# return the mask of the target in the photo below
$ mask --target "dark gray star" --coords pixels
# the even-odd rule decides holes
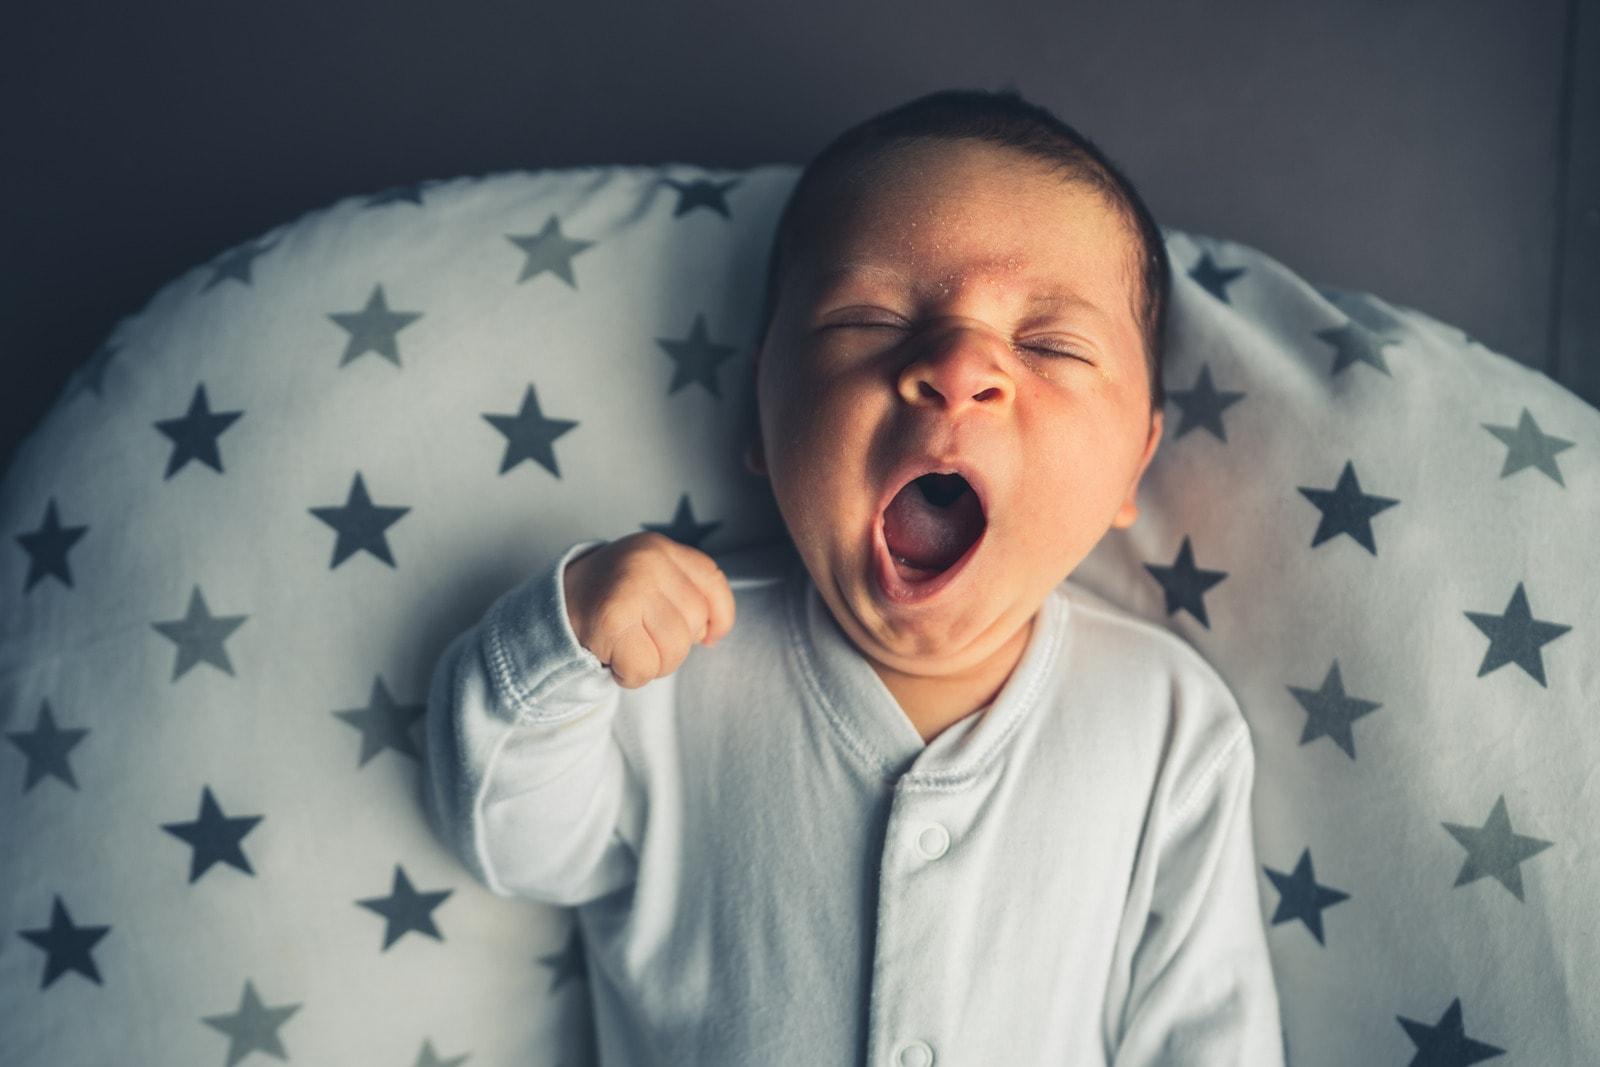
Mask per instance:
[[[73,585],[66,552],[87,532],[88,526],[64,527],[60,524],[55,497],[50,497],[40,528],[32,532],[16,535],[16,540],[29,555],[29,568],[25,581],[24,592],[28,591],[47,574],[55,576],[69,588]]]
[[[364,207],[372,208],[402,201],[407,201],[422,207],[423,180],[408,184],[392,186],[370,197]]]
[[[103,380],[108,364],[121,346],[108,341],[100,345],[88,360],[74,372],[64,389],[63,402],[90,390],[98,397],[102,396]]]
[[[1311,545],[1314,547],[1342,533],[1350,536],[1373,555],[1377,555],[1370,522],[1373,516],[1400,502],[1395,499],[1363,494],[1351,461],[1346,461],[1334,490],[1327,490],[1301,486],[1295,487],[1322,512]]]
[[[75,926],[59,894],[54,896],[49,927],[18,931],[19,935],[47,952],[46,968],[40,989],[47,988],[61,975],[69,970],[76,971],[99,985],[103,984],[90,950],[110,931],[111,926]]]
[[[1447,822],[1442,824],[1469,853],[1452,887],[1459,887],[1486,876],[1493,876],[1520,901],[1524,900],[1520,866],[1521,862],[1552,846],[1553,842],[1514,833],[1507,812],[1504,795],[1500,794],[1484,826],[1477,828]]]
[[[1309,715],[1300,742],[1302,746],[1323,735],[1332,738],[1347,754],[1351,759],[1355,759],[1352,724],[1357,719],[1381,707],[1381,703],[1347,696],[1344,690],[1338,662],[1335,658],[1318,691],[1291,686],[1286,687]]]
[[[1271,921],[1272,925],[1297,919],[1303,922],[1320,944],[1325,944],[1321,914],[1322,910],[1349,898],[1349,894],[1316,883],[1309,848],[1302,853],[1292,873],[1288,874],[1264,867],[1265,872],[1280,894],[1280,900]]]
[[[1201,624],[1210,629],[1203,598],[1204,593],[1227,576],[1227,572],[1200,569],[1196,567],[1189,536],[1185,535],[1176,560],[1170,567],[1147,564],[1143,565],[1161,585],[1165,595],[1166,613],[1170,615],[1181,609],[1188,610]]]
[[[684,493],[680,497],[674,517],[670,524],[642,524],[642,529],[661,533],[682,544],[698,548],[702,540],[721,525],[720,521],[705,523],[695,523],[688,495]]]
[[[484,418],[508,440],[499,473],[504,474],[525,460],[535,460],[559,479],[560,475],[552,445],[554,440],[578,425],[577,421],[544,417],[541,412],[534,387],[530,382],[525,392],[519,412],[515,415],[483,414]]]
[[[258,1050],[281,1059],[287,1059],[288,1055],[276,1031],[303,1005],[291,1004],[268,1009],[258,997],[251,981],[247,978],[238,1010],[234,1013],[202,1017],[201,1021],[228,1035],[230,1042],[226,1067],[232,1067],[251,1053]]]
[[[697,313],[689,337],[683,341],[656,337],[657,342],[677,364],[668,392],[672,394],[682,387],[696,381],[700,382],[715,396],[720,396],[716,373],[716,364],[733,356],[738,350],[736,346],[712,344],[707,336],[704,313]]]
[[[198,818],[190,822],[161,824],[161,828],[193,847],[189,880],[191,884],[217,862],[225,862],[251,876],[253,871],[241,848],[241,840],[265,816],[225,817],[208,786],[204,785]]]
[[[177,644],[177,654],[171,681],[175,681],[202,660],[232,676],[233,670],[223,642],[247,619],[247,615],[220,617],[211,615],[199,585],[192,586],[191,598],[185,617],[179,620],[152,623],[153,628]]]
[[[1572,626],[1533,619],[1523,583],[1519,581],[1503,613],[1499,616],[1469,611],[1463,614],[1491,641],[1477,674],[1479,678],[1509,662],[1515,662],[1542,686],[1546,686],[1541,650],[1542,646],[1569,631]]]
[[[28,760],[23,792],[27,792],[48,773],[74,789],[78,788],[68,760],[69,751],[83,740],[90,731],[85,728],[57,729],[48,700],[43,700],[33,731],[8,731],[7,735]]]
[[[1438,1022],[1432,1026],[1403,1016],[1396,1017],[1417,1048],[1417,1053],[1410,1062],[1410,1067],[1463,1067],[1504,1054],[1505,1050],[1465,1037],[1461,1005],[1458,996],[1452,1002]]]
[[[731,217],[725,198],[726,193],[743,180],[736,178],[721,182],[701,178],[687,183],[664,177],[663,182],[674,187],[679,192],[679,200],[674,213],[674,217],[682,216],[695,207],[704,206],[719,213],[725,217]]]
[[[1209,251],[1203,253],[1200,262],[1189,271],[1189,275],[1219,300],[1225,303],[1231,303],[1226,287],[1245,272],[1245,268],[1220,268],[1213,260]]]
[[[1315,331],[1314,336],[1331,344],[1335,350],[1335,360],[1330,372],[1330,377],[1336,375],[1346,367],[1358,362],[1370,365],[1392,377],[1381,352],[1382,345],[1399,343],[1394,340],[1382,337],[1352,321],[1339,326]]]
[[[425,1040],[421,1051],[414,1067],[460,1067],[468,1058],[467,1054],[445,1060],[440,1059],[434,1049],[430,1040]]]
[[[1502,479],[1526,467],[1536,467],[1564,488],[1562,474],[1555,460],[1556,455],[1574,445],[1573,441],[1543,433],[1528,409],[1523,407],[1517,427],[1488,424],[1480,424],[1509,448],[1500,475]]]
[[[1168,399],[1179,406],[1183,419],[1173,438],[1180,438],[1191,429],[1204,427],[1225,443],[1226,439],[1222,418],[1223,411],[1247,395],[1243,392],[1217,392],[1214,387],[1208,365],[1202,365],[1196,384],[1192,390],[1166,392]]]
[[[248,243],[231,250],[211,264],[214,274],[202,288],[201,292],[208,291],[228,278],[232,278],[247,286],[252,284],[251,271],[254,259],[275,247],[277,241],[262,244]]]
[[[396,705],[380,675],[375,676],[367,707],[335,711],[332,713],[362,732],[362,743],[358,766],[363,766],[387,746],[420,761],[420,754],[411,734],[412,725],[425,714],[426,704]]]
[[[1403,322],[1387,311],[1368,293],[1350,292],[1318,287],[1318,291],[1348,317],[1375,333],[1389,335],[1403,329]]]
[[[569,937],[562,950],[539,958],[541,964],[552,968],[555,972],[550,988],[552,994],[568,979],[587,982],[588,978],[587,965],[581,933],[576,923],[572,923]]]
[[[431,912],[452,894],[453,890],[424,893],[416,892],[400,865],[396,864],[391,896],[361,900],[355,902],[381,915],[387,920],[383,951],[387,950],[398,938],[413,930],[443,940],[431,918]]]
[[[361,473],[357,470],[345,504],[341,507],[312,507],[309,512],[338,532],[330,569],[335,568],[357,551],[364,550],[391,566],[395,565],[388,546],[384,531],[411,509],[404,506],[380,507],[373,504],[364,485]]]
[[[359,312],[329,313],[328,317],[350,333],[350,337],[340,362],[341,367],[368,351],[375,351],[396,365],[400,365],[396,333],[423,316],[421,312],[392,312],[387,306],[382,284],[377,284],[374,288],[365,307]]]
[[[520,274],[516,280],[520,283],[545,271],[553,273],[573,288],[577,288],[571,264],[571,258],[593,246],[597,242],[566,238],[561,231],[559,220],[553,213],[537,235],[507,235],[508,239],[523,251],[527,257]]]
[[[199,383],[193,395],[188,411],[182,418],[161,420],[154,423],[155,427],[175,443],[164,477],[168,479],[191,459],[197,459],[221,473],[222,469],[217,443],[217,437],[242,415],[243,411],[210,412],[204,384]]]

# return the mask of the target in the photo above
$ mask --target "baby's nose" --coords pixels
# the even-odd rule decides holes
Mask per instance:
[[[957,408],[972,402],[990,404],[1010,402],[1012,384],[998,354],[1001,342],[991,334],[979,329],[956,327],[948,330],[929,340],[917,357],[902,370],[898,383],[898,392],[908,403],[919,404],[942,400],[948,407]]]

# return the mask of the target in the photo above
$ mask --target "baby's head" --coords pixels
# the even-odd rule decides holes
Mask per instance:
[[[769,480],[789,535],[838,624],[864,653],[896,671],[918,674],[958,673],[1012,643],[1043,601],[1112,527],[1126,528],[1137,518],[1136,489],[1162,433],[1161,360],[1169,277],[1163,238],[1135,190],[1089,141],[1048,112],[1013,93],[954,90],[925,96],[847,130],[808,164],[791,194],[774,236],[755,364],[757,426],[746,462]],[[954,471],[965,477],[917,478],[929,471]]]

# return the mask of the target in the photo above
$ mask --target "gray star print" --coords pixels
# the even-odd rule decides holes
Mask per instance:
[[[722,524],[716,521],[702,524],[695,522],[688,495],[684,493],[680,497],[674,517],[670,524],[642,524],[642,529],[661,533],[685,545],[698,548],[702,540]]]
[[[203,382],[197,386],[186,414],[181,418],[161,420],[153,424],[175,444],[164,477],[168,478],[181,469],[192,459],[197,459],[219,472],[222,468],[217,445],[217,437],[242,415],[242,411],[211,413]]]
[[[396,333],[423,316],[421,312],[395,312],[387,307],[383,288],[380,284],[375,286],[365,307],[360,312],[342,313],[329,313],[328,317],[351,334],[341,360],[341,367],[368,351],[375,351],[396,365],[400,365]]]
[[[421,1051],[414,1067],[460,1067],[469,1057],[465,1054],[445,1060],[439,1058],[432,1045],[431,1040],[425,1040]]]
[[[1213,260],[1209,252],[1204,252],[1199,263],[1189,271],[1189,275],[1215,297],[1225,303],[1231,303],[1226,287],[1245,272],[1245,268],[1221,268]]]
[[[254,259],[275,247],[277,241],[262,244],[248,243],[232,250],[212,263],[213,275],[202,288],[201,292],[208,291],[227,279],[232,278],[247,286],[252,284],[251,270]]]
[[[1180,438],[1191,429],[1203,427],[1226,444],[1226,438],[1221,414],[1230,406],[1246,396],[1244,392],[1218,392],[1214,388],[1208,364],[1201,367],[1195,388],[1184,391],[1168,391],[1167,398],[1179,406],[1183,419],[1173,438]]]
[[[27,759],[28,765],[23,790],[24,794],[47,774],[60,779],[73,789],[78,789],[68,759],[69,751],[83,740],[90,731],[86,728],[58,729],[55,722],[48,700],[43,700],[33,731],[8,731],[7,735]]]
[[[575,922],[571,927],[568,939],[561,951],[541,957],[539,962],[554,969],[555,973],[551,982],[550,992],[555,992],[567,980],[587,981],[587,964],[581,934]]]
[[[1335,360],[1330,372],[1330,377],[1336,375],[1346,367],[1358,362],[1367,364],[1392,377],[1381,352],[1382,345],[1398,343],[1380,336],[1353,322],[1348,322],[1340,326],[1316,331],[1314,335],[1335,348]]]
[[[1517,427],[1488,424],[1481,425],[1509,447],[1500,475],[1502,479],[1526,467],[1535,467],[1564,488],[1562,474],[1554,459],[1556,455],[1574,445],[1573,441],[1543,433],[1528,409],[1523,407]]]
[[[737,178],[719,182],[704,178],[686,183],[663,177],[663,182],[674,187],[679,192],[679,200],[674,212],[674,217],[682,216],[694,208],[702,206],[719,213],[726,218],[731,216],[725,199],[726,193],[743,180]]]
[[[1546,686],[1541,651],[1542,646],[1569,631],[1572,626],[1533,619],[1523,583],[1519,581],[1503,613],[1498,616],[1476,612],[1465,612],[1466,617],[1491,641],[1476,675],[1480,677],[1513,661],[1542,686]]]
[[[1347,696],[1344,691],[1338,660],[1334,659],[1318,691],[1291,686],[1286,687],[1309,715],[1300,742],[1302,746],[1323,735],[1332,738],[1347,754],[1351,759],[1355,759],[1352,724],[1357,719],[1381,707],[1380,703]]]
[[[361,905],[386,918],[386,932],[383,947],[384,952],[400,937],[413,930],[443,940],[431,917],[431,912],[452,894],[453,890],[424,893],[416,892],[400,865],[396,864],[391,896],[355,901]]]
[[[171,681],[175,681],[199,662],[206,662],[232,676],[233,670],[223,642],[249,617],[244,615],[221,617],[211,616],[199,585],[192,586],[191,598],[185,617],[179,620],[152,623],[153,628],[177,644],[177,655]]]
[[[384,531],[409,511],[409,506],[385,507],[375,506],[368,495],[361,473],[357,470],[344,507],[309,507],[309,512],[338,532],[330,569],[335,568],[356,552],[364,550],[391,566],[395,566]]]
[[[738,350],[735,346],[714,344],[708,337],[703,313],[697,313],[689,337],[683,341],[656,337],[657,342],[677,364],[668,390],[669,396],[680,388],[697,381],[704,385],[715,396],[720,396],[716,373],[716,365],[734,355]]]
[[[1505,1050],[1465,1037],[1461,1004],[1458,996],[1452,1002],[1438,1022],[1433,1026],[1402,1016],[1396,1017],[1417,1049],[1417,1055],[1409,1062],[1416,1067],[1468,1067],[1472,1064],[1503,1054]]]
[[[29,555],[29,568],[25,581],[24,592],[28,591],[47,574],[56,577],[68,587],[73,585],[66,552],[87,532],[88,526],[63,527],[58,519],[56,499],[50,497],[41,526],[37,531],[17,535],[16,540]]]
[[[552,445],[556,439],[578,425],[577,421],[544,417],[541,412],[534,387],[530,382],[526,389],[520,409],[516,415],[482,414],[484,418],[508,440],[499,473],[504,474],[525,460],[535,460],[559,479],[560,475]]]
[[[522,271],[516,280],[520,283],[545,271],[553,273],[573,288],[577,288],[571,262],[574,256],[593,246],[596,242],[567,238],[561,231],[559,219],[552,213],[541,232],[535,235],[507,235],[508,239],[527,255]]]
[[[1227,572],[1206,570],[1196,567],[1189,536],[1185,535],[1177,557],[1171,567],[1143,564],[1161,586],[1165,595],[1166,613],[1170,615],[1181,609],[1187,610],[1204,626],[1210,628],[1202,595],[1227,576]]]
[[[1351,463],[1348,459],[1332,491],[1302,486],[1295,487],[1322,512],[1310,546],[1314,547],[1342,533],[1350,536],[1373,555],[1377,555],[1370,524],[1371,517],[1398,503],[1395,499],[1363,494]]]
[[[92,947],[111,930],[110,926],[75,926],[60,896],[56,894],[53,898],[50,927],[19,931],[19,935],[47,952],[46,969],[40,988],[48,988],[56,979],[69,970],[76,971],[99,985],[103,983],[91,954]]]
[[[1349,894],[1316,883],[1309,847],[1302,852],[1293,873],[1288,874],[1269,868],[1263,868],[1280,895],[1280,901],[1271,920],[1273,925],[1297,919],[1303,922],[1320,944],[1325,944],[1321,916],[1322,910],[1349,898]]]
[[[1477,828],[1446,822],[1442,824],[1469,853],[1452,887],[1465,885],[1485,876],[1493,876],[1520,901],[1525,901],[1519,864],[1551,846],[1553,842],[1513,833],[1503,794],[1500,794],[1484,826]]]
[[[202,1017],[201,1021],[228,1035],[230,1040],[226,1067],[232,1067],[252,1052],[258,1050],[281,1059],[288,1059],[287,1053],[276,1031],[303,1005],[294,1004],[268,1009],[256,994],[251,981],[247,978],[238,1010],[234,1013]]]
[[[358,766],[363,766],[385,748],[392,748],[415,759],[421,758],[411,734],[412,725],[425,714],[425,704],[396,705],[380,675],[374,678],[368,704],[365,708],[337,710],[332,713],[362,732],[362,740]]]
[[[216,862],[225,862],[247,874],[254,873],[241,848],[242,838],[262,820],[264,816],[225,817],[208,786],[204,785],[198,818],[189,822],[161,824],[161,828],[190,845],[192,849],[189,883],[194,882]]]

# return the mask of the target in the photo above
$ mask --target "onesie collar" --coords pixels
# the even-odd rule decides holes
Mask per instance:
[[[785,583],[790,633],[812,707],[820,711],[844,744],[869,770],[893,782],[903,777],[911,784],[957,786],[972,780],[1005,744],[1030,711],[1048,699],[1049,680],[1065,639],[1071,603],[1060,586],[1053,588],[1040,607],[1032,635],[1016,667],[993,703],[950,726],[927,745],[878,675],[837,624],[801,560],[795,554]]]

